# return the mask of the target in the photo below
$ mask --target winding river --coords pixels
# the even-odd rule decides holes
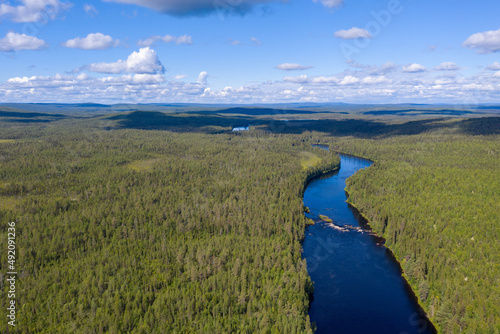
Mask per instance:
[[[418,304],[411,289],[401,275],[401,268],[390,251],[382,245],[384,240],[370,233],[370,228],[356,210],[346,203],[345,180],[359,170],[371,166],[371,161],[347,155],[341,155],[341,167],[338,171],[315,178],[308,183],[304,195],[304,203],[311,211],[305,215],[317,222],[307,228],[303,244],[303,256],[307,261],[308,271],[314,283],[315,290],[309,313],[312,322],[316,323],[317,329],[316,333],[361,334],[434,334],[435,330]],[[321,221],[320,214],[332,219],[333,223]]]

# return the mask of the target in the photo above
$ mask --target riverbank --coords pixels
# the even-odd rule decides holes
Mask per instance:
[[[418,287],[411,284],[402,266],[401,262],[399,262],[393,250],[386,243],[386,239],[378,233],[380,233],[371,223],[369,217],[358,208],[356,204],[351,199],[349,193],[349,189],[348,180],[346,180],[346,185],[345,190],[347,199],[346,201],[356,212],[360,217],[362,217],[365,223],[370,229],[372,233],[383,241],[383,245],[390,253],[394,260],[399,266],[401,273],[401,275],[405,282],[414,299],[419,305],[421,310],[425,315],[430,324],[433,326],[435,333],[439,333],[436,324],[433,323],[431,319],[428,315],[429,310],[426,310],[425,306],[418,297],[416,293]],[[377,161],[366,157],[352,154],[348,154],[337,150],[332,150],[338,154],[342,154],[364,159],[370,161],[371,161],[374,165]]]
[[[401,274],[401,267],[393,255],[380,245],[384,241],[377,236],[357,228],[352,230],[342,228],[350,226],[364,226],[358,219],[352,207],[346,203],[345,180],[359,169],[370,166],[373,162],[351,155],[342,155],[340,166],[326,178],[323,173],[315,173],[317,177],[309,177],[304,194],[304,205],[310,208],[311,212],[306,217],[320,222],[306,228],[306,235],[303,245],[303,256],[307,262],[308,272],[315,285],[314,294],[311,301],[309,315],[312,322],[316,322],[318,333],[328,333],[334,325],[340,332],[359,333],[388,333],[404,331],[408,333],[435,333],[434,327],[427,318],[422,316],[423,312],[408,284]],[[330,217],[336,226],[343,229],[340,231],[321,221],[321,215]]]
[[[420,310],[425,316],[428,321],[433,327],[435,333],[439,333],[437,327],[428,315],[428,312],[425,308],[424,304],[420,300],[417,295],[415,291],[419,288],[410,284],[408,277],[404,271],[401,262],[399,262],[394,252],[386,243],[386,239],[380,235],[370,222],[369,218],[362,212],[358,208],[355,203],[349,200],[349,195],[346,202],[347,202],[350,207],[361,217],[362,217],[366,224],[370,229],[374,236],[378,237],[382,241],[382,245],[388,250],[390,255],[399,266],[401,272],[401,276],[403,279],[415,302],[420,306]],[[349,194],[347,186],[345,189],[347,195]]]

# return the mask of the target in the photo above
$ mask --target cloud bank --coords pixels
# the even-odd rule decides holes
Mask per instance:
[[[90,101],[106,103],[159,103],[167,101],[183,103],[269,103],[324,102],[383,103],[448,103],[468,105],[500,101],[500,75],[499,64],[495,63],[466,77],[460,70],[451,70],[454,66],[449,62],[434,65],[431,69],[442,68],[442,70],[429,70],[421,64],[410,64],[402,66],[389,62],[379,65],[370,65],[351,62],[349,68],[334,74],[285,76],[281,79],[269,80],[234,87],[230,86],[219,88],[210,85],[210,75],[205,71],[200,71],[194,82],[185,82],[186,75],[182,74],[168,76],[155,51],[147,47],[131,53],[126,59],[108,63],[96,63],[85,66],[75,73],[66,75],[19,77],[13,77],[0,84],[0,101],[53,102],[79,102]]]

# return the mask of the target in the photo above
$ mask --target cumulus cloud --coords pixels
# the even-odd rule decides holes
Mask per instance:
[[[313,78],[312,78],[311,82],[317,84],[338,84],[341,80],[334,76],[318,76]]]
[[[68,48],[76,48],[86,50],[103,50],[118,46],[121,42],[112,38],[111,36],[100,33],[92,33],[83,38],[79,37],[67,41],[61,44]]]
[[[354,27],[348,30],[341,30],[337,31],[334,35],[339,38],[344,39],[349,39],[368,38],[372,38],[372,35],[365,29]]]
[[[486,67],[486,69],[494,71],[500,70],[500,62],[494,62],[493,64]]]
[[[349,85],[357,83],[360,81],[359,78],[350,75],[346,75],[339,84],[342,85]]]
[[[228,0],[192,0],[188,1],[184,0],[103,0],[107,2],[115,2],[127,4],[133,4],[148,8],[171,15],[178,16],[196,16],[205,15],[214,12],[228,14],[243,14],[248,12],[256,5],[274,2],[284,2],[281,0],[240,0],[236,1]]]
[[[360,81],[364,84],[373,85],[373,84],[390,83],[391,81],[391,80],[384,76],[368,76],[364,78]]]
[[[134,52],[125,60],[119,60],[113,63],[97,63],[91,64],[85,67],[88,71],[100,73],[115,74],[123,73],[146,74],[160,74],[165,72],[164,68],[159,59],[155,51],[147,47],[145,48],[141,48],[138,52]]]
[[[469,37],[463,44],[464,47],[472,49],[477,49],[477,53],[482,54],[488,54],[496,52],[500,52],[500,29],[495,31],[488,31],[474,34]]]
[[[197,83],[201,84],[202,85],[207,85],[207,83],[208,73],[204,71],[200,73],[198,78]]]
[[[71,4],[66,2],[61,2],[57,0],[18,0],[22,3],[17,6],[13,6],[8,3],[9,2],[0,4],[0,18],[5,17],[15,22],[21,23],[24,22],[33,22],[42,21],[50,19],[54,19],[61,11],[71,8]]]
[[[283,63],[276,66],[277,69],[288,71],[297,70],[305,70],[313,68],[313,66],[306,66],[295,63]]]
[[[166,35],[164,36],[153,36],[148,38],[144,40],[140,40],[138,43],[139,46],[150,46],[154,45],[158,41],[166,43],[174,43],[178,45],[182,44],[186,44],[189,45],[193,44],[191,36],[185,35],[177,37],[170,35]]]
[[[453,71],[460,70],[460,68],[456,63],[452,62],[444,62],[439,65],[435,67],[435,70],[442,71]]]
[[[46,42],[33,36],[28,36],[28,35],[11,32],[8,32],[4,38],[0,39],[0,52],[10,52],[24,50],[39,50],[47,47],[48,46]]]
[[[385,74],[390,73],[395,71],[398,67],[395,63],[391,62],[386,62],[379,67],[381,68],[377,68],[372,72],[380,74]]]
[[[426,71],[426,69],[423,65],[415,63],[413,64],[403,66],[403,72],[408,73],[417,73]]]
[[[326,7],[328,8],[332,8],[341,5],[343,2],[343,0],[313,0],[314,3],[318,3],[318,2],[322,4]]]
[[[297,77],[285,76],[283,79],[284,82],[297,83],[306,83],[308,82],[308,78],[307,75],[302,75]]]

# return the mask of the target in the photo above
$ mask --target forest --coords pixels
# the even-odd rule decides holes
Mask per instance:
[[[88,117],[32,112],[28,114],[9,108],[0,115],[0,237],[7,238],[7,222],[16,221],[18,253],[18,333],[228,333],[314,333],[308,314],[309,301],[314,288],[300,252],[306,223],[302,196],[308,178],[339,166],[335,150],[374,159],[374,166],[355,175],[348,181],[349,202],[356,206],[395,254],[419,300],[440,333],[500,333],[499,213],[500,209],[500,117],[461,118],[437,117],[399,120],[393,113],[384,120],[357,116],[316,121],[285,122],[246,115],[200,114],[170,114],[142,111]],[[7,256],[1,256],[0,288],[4,297]],[[249,124],[252,130],[234,134],[231,127]],[[330,145],[330,152],[311,146],[318,143]],[[0,308],[7,308],[7,298],[0,298]],[[0,328],[10,330],[2,317]]]

